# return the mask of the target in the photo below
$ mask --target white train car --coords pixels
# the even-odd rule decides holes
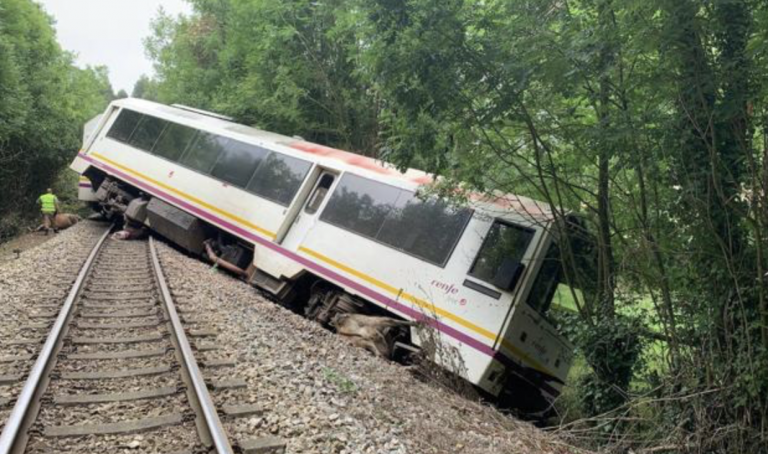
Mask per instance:
[[[81,199],[99,203],[106,213],[123,212],[192,252],[211,255],[244,276],[247,281],[282,298],[298,301],[305,314],[327,324],[338,314],[357,312],[416,322],[407,327],[384,330],[386,347],[417,350],[440,340],[438,352],[430,348],[432,359],[493,397],[530,400],[534,396],[550,400],[559,394],[571,364],[572,347],[545,318],[561,273],[547,205],[517,196],[473,200],[460,209],[437,199],[416,195],[419,188],[433,181],[427,174],[413,169],[403,173],[373,159],[237,124],[217,116],[181,107],[172,107],[135,99],[113,101],[71,166],[82,175]]]

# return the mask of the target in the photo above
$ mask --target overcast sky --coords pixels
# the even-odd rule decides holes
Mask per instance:
[[[150,23],[161,6],[168,13],[174,15],[191,11],[190,6],[183,0],[37,0],[54,19],[59,41],[63,48],[74,52],[78,55],[77,64],[83,67],[87,65],[106,65],[109,69],[110,79],[115,92],[123,89],[130,94],[136,81],[143,74],[152,74],[152,64],[145,55],[142,41],[150,32]]]

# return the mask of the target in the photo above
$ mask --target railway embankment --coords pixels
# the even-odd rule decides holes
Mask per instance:
[[[242,381],[238,386],[211,390],[215,402],[234,402],[252,408],[256,404],[261,410],[247,417],[230,418],[223,416],[224,425],[233,438],[277,438],[284,440],[287,453],[554,453],[572,453],[577,451],[529,424],[501,414],[492,408],[467,400],[448,390],[418,380],[403,366],[377,358],[318,326],[262,297],[258,291],[164,244],[158,244],[160,258],[171,291],[180,308],[184,308],[182,319],[188,332],[194,332],[202,344],[210,334],[218,349],[208,355],[203,351],[197,361],[226,361],[229,366],[203,369],[209,382],[223,382],[236,377]],[[34,304],[41,299],[66,295],[78,269],[102,227],[85,222],[36,247],[23,252],[19,258],[0,265],[0,349],[4,350],[19,334],[20,327],[31,323]],[[18,391],[11,386],[0,386],[0,424],[4,423],[10,408],[5,403]]]

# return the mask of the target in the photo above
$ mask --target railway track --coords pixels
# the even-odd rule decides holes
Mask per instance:
[[[115,241],[110,239],[106,231],[88,257],[66,299],[57,310],[39,314],[32,329],[49,330],[41,349],[33,354],[3,357],[3,364],[35,361],[27,374],[3,376],[3,380],[24,382],[0,436],[0,454],[24,453],[139,452],[192,453],[215,452],[221,454],[234,452],[215,407],[163,275],[153,242]]]

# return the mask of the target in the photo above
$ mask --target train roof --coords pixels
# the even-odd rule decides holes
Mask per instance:
[[[112,102],[117,106],[134,109],[150,114],[156,113],[164,117],[174,117],[178,122],[191,123],[206,129],[220,129],[234,134],[251,138],[270,144],[288,148],[298,155],[311,155],[312,160],[331,161],[344,168],[351,168],[362,175],[371,176],[379,180],[395,180],[414,187],[428,185],[434,182],[434,176],[417,169],[407,169],[404,173],[391,164],[377,159],[330,147],[310,142],[298,137],[291,137],[232,122],[221,115],[182,106],[170,106],[136,98],[126,98]],[[478,205],[497,216],[503,217],[503,211],[512,210],[539,222],[552,220],[553,216],[552,209],[548,204],[526,197],[512,194],[498,193],[491,195],[472,193],[469,197],[473,205]]]

